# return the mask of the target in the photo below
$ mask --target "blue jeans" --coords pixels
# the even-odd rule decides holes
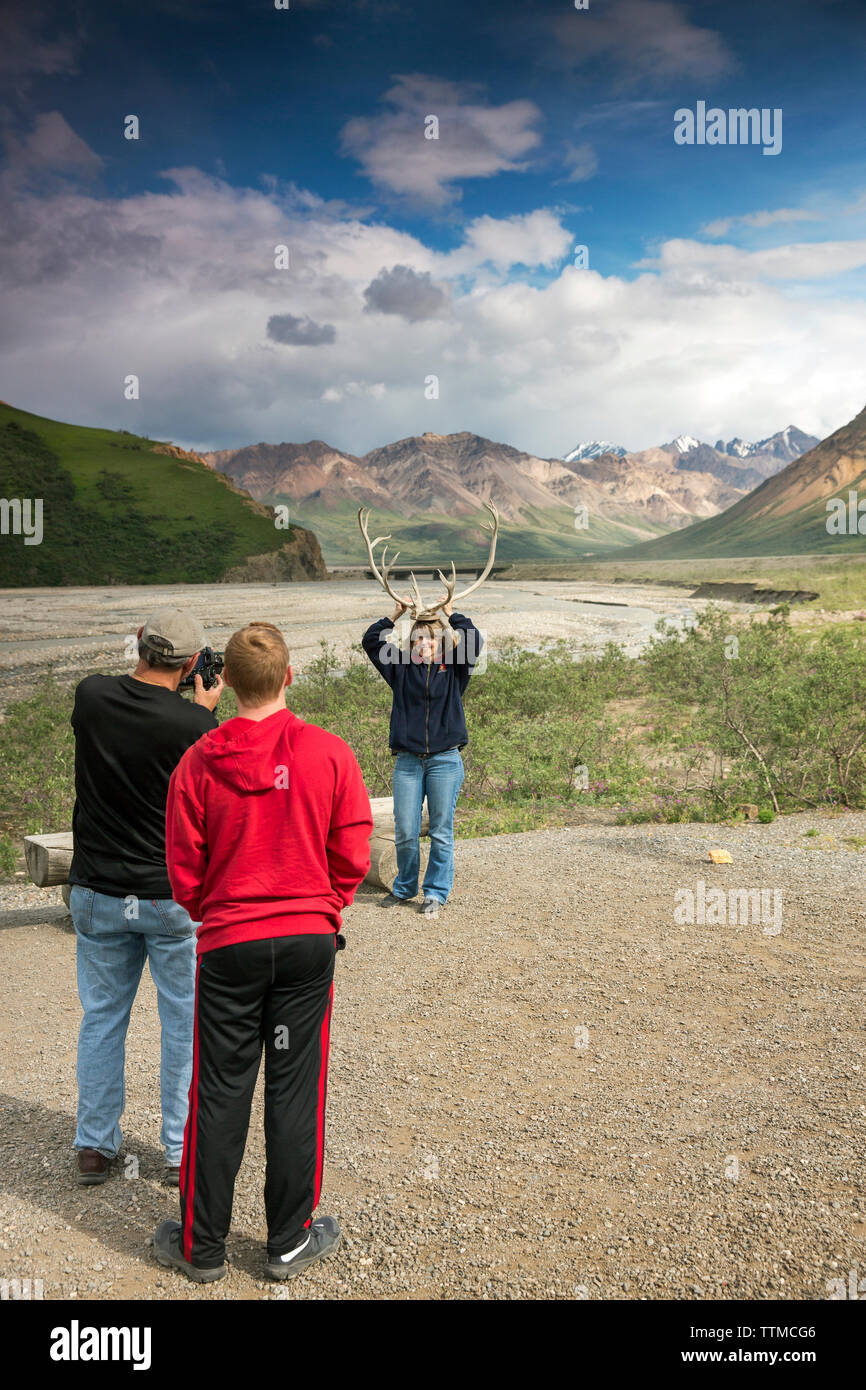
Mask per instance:
[[[422,807],[426,795],[429,816],[431,848],[423,884],[424,898],[433,897],[444,905],[452,888],[454,872],[454,846],[453,821],[458,794],[464,779],[464,767],[460,751],[456,749],[424,756],[403,752],[396,754],[393,771],[395,834],[398,874],[391,889],[396,897],[411,898],[417,894],[420,865],[420,832]]]
[[[83,1014],[79,1035],[77,1069],[78,1105],[75,1149],[92,1148],[113,1158],[121,1146],[120,1117],[125,1107],[125,1044],[130,1015],[146,958],[157,992],[161,1031],[161,1140],[169,1166],[181,1164],[192,1066],[196,963],[196,926],[185,909],[170,899],[157,900],[111,897],[78,885],[71,886],[70,908],[76,931],[78,988]]]

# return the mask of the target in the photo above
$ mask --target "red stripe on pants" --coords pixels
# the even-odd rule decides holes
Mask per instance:
[[[192,1258],[193,1209],[195,1186],[195,1164],[197,1129],[199,1062],[199,1035],[198,1024],[200,955],[196,965],[193,1067],[190,1091],[190,1101],[186,1127],[182,1168],[184,1208],[184,1222],[182,1235],[184,1256],[190,1262]]]
[[[331,984],[328,1004],[322,1024],[320,1038],[321,1060],[318,1095],[317,1124],[317,1156],[313,1211],[315,1211],[319,1201],[323,1170],[324,1148],[324,1132],[329,1052],[329,1033],[333,999],[333,984]]]

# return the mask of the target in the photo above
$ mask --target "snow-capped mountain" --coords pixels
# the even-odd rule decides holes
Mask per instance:
[[[565,466],[586,477],[609,484],[621,493],[631,480],[650,475],[657,480],[671,471],[684,475],[696,498],[688,505],[694,515],[703,514],[704,505],[718,511],[731,504],[727,497],[748,492],[784,467],[787,462],[814,447],[817,440],[792,425],[755,444],[737,436],[727,442],[719,440],[714,447],[685,432],[665,444],[636,451],[626,451],[602,441],[594,441],[580,445],[562,460]],[[668,477],[667,492],[683,485]],[[723,498],[719,485],[729,490]]]
[[[844,531],[836,537],[828,532],[828,507],[831,499],[844,498],[866,480],[866,408],[849,423],[775,471],[764,482],[719,515],[642,546],[639,554],[651,558],[766,556],[825,553],[829,543],[835,553],[857,550],[860,538]],[[791,426],[750,448],[759,452],[749,454],[749,467],[756,458],[773,458],[778,466],[781,450],[796,449],[804,438],[812,438]]]
[[[787,464],[818,445],[819,440],[794,426],[790,425],[784,429],[769,437],[754,443],[750,443],[739,438],[735,438],[727,443],[720,440],[714,445],[718,451],[741,458],[753,457],[757,455],[766,455]]]
[[[685,434],[677,437],[673,442],[673,446],[677,449],[680,454],[685,454],[696,448],[700,447],[700,441],[689,435]]]
[[[735,438],[726,443],[721,439],[717,441],[715,447],[717,451],[728,454],[730,456],[740,458],[744,458],[755,452],[755,445],[749,443],[736,436]]]
[[[603,454],[611,454],[621,457],[625,456],[628,451],[624,448],[606,441],[591,441],[582,443],[562,457],[565,463],[597,458]]]
[[[720,438],[713,446],[704,443],[688,433],[683,433],[668,443],[657,447],[679,461],[691,456],[685,466],[702,470],[715,455],[717,463],[724,459],[749,460],[753,468],[757,468],[761,478],[769,475],[817,445],[818,439],[790,425],[776,434],[754,443],[736,437],[726,442]],[[566,464],[597,459],[603,455],[625,457],[633,452],[607,441],[594,440],[582,443],[561,458]]]

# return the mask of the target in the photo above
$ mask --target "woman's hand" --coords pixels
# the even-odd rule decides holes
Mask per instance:
[[[396,608],[391,616],[390,621],[397,621],[407,609],[411,607],[412,600],[407,596],[399,600]]]

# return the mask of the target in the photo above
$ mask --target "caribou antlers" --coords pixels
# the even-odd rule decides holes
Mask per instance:
[[[440,610],[447,604],[464,598],[482,585],[490,573],[494,561],[499,525],[499,517],[496,506],[486,501],[485,506],[491,515],[493,521],[481,523],[482,529],[489,531],[491,535],[489,555],[484,571],[470,586],[455,595],[456,575],[455,564],[451,562],[452,574],[450,580],[445,578],[441,570],[437,571],[446,589],[445,596],[431,607],[426,607],[413,572],[409,572],[415,596],[409,605],[412,621],[439,621]],[[377,567],[373,552],[376,546],[391,539],[390,534],[370,540],[367,529],[371,511],[360,508],[358,512],[358,523],[365,541],[370,565],[375,577],[394,601],[402,605],[406,600],[395,593],[389,582],[389,575],[400,552],[396,552],[391,562],[386,564],[387,544],[382,553],[382,572]]]

